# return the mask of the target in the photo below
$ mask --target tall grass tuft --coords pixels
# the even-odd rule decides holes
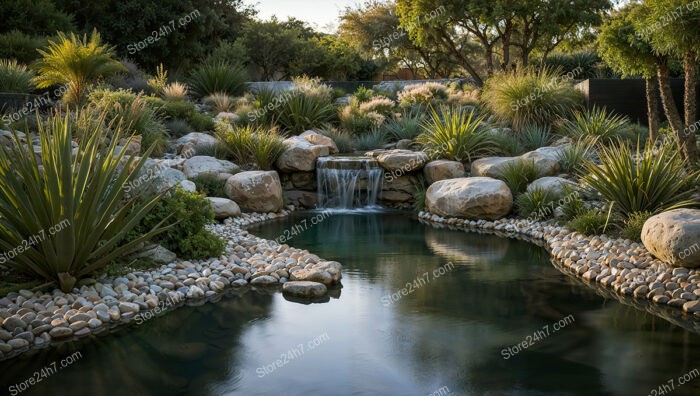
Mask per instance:
[[[529,125],[547,126],[560,117],[567,117],[575,110],[582,106],[582,95],[569,83],[560,78],[559,71],[545,68],[537,72],[527,69],[521,69],[515,72],[499,74],[486,81],[481,97],[493,114],[501,120],[510,124],[517,130]]]
[[[26,66],[13,59],[0,59],[0,92],[17,93],[29,93],[37,89],[32,81],[34,77],[34,73]]]
[[[275,129],[269,130],[264,127],[251,125],[241,126],[237,125],[233,126],[225,122],[217,122],[215,129],[215,135],[222,143],[231,159],[238,164],[243,166],[247,165],[251,165],[258,169],[265,170],[271,170],[274,163],[284,151],[286,148],[282,138]]]
[[[531,161],[517,160],[518,161],[509,162],[500,170],[498,179],[504,181],[511,191],[514,197],[518,196],[524,192],[529,184],[538,179],[539,175],[537,168],[532,160]]]
[[[224,62],[217,62],[215,63],[206,63],[195,69],[190,75],[188,84],[193,94],[197,97],[201,98],[212,94],[216,92],[220,92],[235,96],[242,94],[245,88],[245,84],[248,79],[247,73],[244,67],[239,65],[234,65]]]
[[[603,143],[608,143],[616,140],[620,138],[628,137],[630,130],[629,120],[625,117],[609,112],[604,108],[594,107],[590,111],[575,112],[572,119],[565,119],[561,121],[561,132],[569,136],[578,140],[589,138],[594,138]]]

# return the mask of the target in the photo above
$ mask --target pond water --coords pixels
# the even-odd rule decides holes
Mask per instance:
[[[4,395],[10,386],[30,378],[34,372],[79,350],[81,357],[20,394],[31,395],[501,395],[655,395],[673,379],[673,395],[700,395],[700,373],[686,375],[695,378],[681,385],[677,379],[700,368],[700,336],[633,307],[606,298],[552,267],[545,249],[523,242],[493,236],[431,228],[402,213],[333,214],[314,226],[309,220],[315,213],[296,213],[286,219],[251,228],[252,233],[273,240],[306,218],[308,226],[288,243],[344,264],[342,289],[334,291],[329,301],[305,304],[288,301],[279,293],[229,294],[217,302],[195,307],[183,307],[129,329],[123,329],[88,343],[71,345],[0,363]]]

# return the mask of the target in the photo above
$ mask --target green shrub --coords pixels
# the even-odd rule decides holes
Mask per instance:
[[[214,129],[214,121],[210,116],[200,113],[196,109],[193,103],[185,101],[164,101],[161,110],[165,117],[172,119],[181,119],[186,121],[196,131],[209,131]]]
[[[510,124],[517,130],[527,125],[547,126],[560,117],[564,118],[569,116],[574,110],[580,108],[582,104],[582,94],[569,83],[560,78],[558,72],[546,68],[536,72],[526,69],[521,69],[515,72],[499,74],[486,81],[481,97],[491,112],[501,120]]]
[[[226,147],[228,154],[234,162],[240,165],[253,165],[259,169],[264,170],[271,170],[274,163],[286,149],[283,138],[279,135],[275,129],[269,130],[264,127],[248,125],[244,126],[232,125],[222,121],[216,124],[215,129],[215,135],[223,144]]]
[[[398,141],[405,139],[412,140],[418,137],[422,131],[421,126],[422,118],[418,116],[403,115],[397,120],[391,117],[383,126],[384,132],[391,138]]]
[[[211,197],[215,197],[228,198],[224,190],[225,185],[226,181],[219,179],[216,175],[204,174],[191,179],[195,183],[198,192],[206,196]]]
[[[530,151],[543,147],[549,146],[554,141],[554,137],[551,131],[551,126],[534,126],[528,125],[521,129],[518,135],[518,137],[524,149]]]
[[[223,252],[225,244],[222,239],[205,229],[205,225],[214,221],[214,214],[208,201],[201,194],[189,192],[180,189],[176,189],[160,199],[156,203],[131,234],[136,235],[157,225],[161,224],[168,229],[151,240],[172,251],[182,258],[187,259],[204,259],[219,256]]]
[[[573,231],[588,235],[599,235],[605,233],[608,223],[608,216],[596,210],[589,210],[577,216],[570,221],[568,225]]]
[[[646,212],[657,213],[677,208],[698,206],[698,202],[693,197],[699,177],[697,172],[687,170],[675,147],[665,145],[657,149],[648,146],[643,152],[638,148],[633,156],[629,147],[621,142],[608,147],[601,148],[599,154],[602,165],[591,162],[585,164],[586,174],[582,180],[596,190],[623,216],[627,217],[636,212]]]
[[[430,108],[430,118],[422,123],[423,132],[417,139],[429,152],[439,154],[440,158],[464,162],[471,162],[476,159],[494,153],[495,143],[492,135],[488,133],[483,123],[485,116],[476,116],[474,111],[468,111],[463,108],[442,107],[438,110]]]
[[[565,198],[562,200],[562,204],[561,206],[564,220],[570,221],[576,217],[581,215],[587,212],[584,200],[583,199],[578,191],[568,187],[564,187],[564,193]]]
[[[539,178],[537,167],[535,165],[534,161],[525,161],[519,160],[517,161],[509,162],[500,170],[498,179],[504,181],[511,191],[514,197],[515,197],[524,192],[529,184]]]
[[[353,146],[355,150],[361,151],[377,149],[382,147],[387,144],[387,137],[380,129],[376,129],[371,132],[353,136]]]
[[[177,119],[173,119],[165,122],[164,126],[169,134],[173,137],[178,138],[183,136],[194,131],[191,125],[188,124],[185,120]]]
[[[495,154],[511,157],[518,156],[524,153],[525,151],[520,139],[511,133],[506,131],[501,130],[495,133],[492,133],[492,137],[494,141],[494,146]]]
[[[635,212],[630,214],[628,219],[626,220],[622,229],[622,235],[626,238],[633,241],[641,242],[642,229],[645,223],[653,214],[650,212]]]
[[[357,106],[349,105],[342,109],[339,115],[340,124],[343,129],[354,135],[362,135],[379,128],[384,124],[386,117],[376,112],[362,112]]]
[[[126,131],[142,136],[142,150],[153,146],[153,154],[161,157],[167,147],[167,131],[157,111],[141,94],[137,95],[128,91],[120,90],[116,91],[96,90],[90,94],[90,102],[101,112],[105,112],[108,116],[108,120],[112,120],[116,124],[121,124]]]
[[[561,128],[561,132],[570,137],[580,140],[588,138],[592,138],[602,142],[608,143],[624,137],[629,137],[629,122],[627,118],[613,113],[610,113],[604,108],[593,107],[590,111],[578,112],[574,113],[573,119],[566,119],[562,121]]]
[[[573,174],[577,174],[582,169],[583,165],[586,161],[590,161],[596,156],[595,140],[589,139],[585,139],[580,141],[576,141],[562,148],[557,154],[557,158],[562,172]]]
[[[245,88],[245,84],[248,78],[245,68],[239,65],[234,65],[224,62],[219,62],[215,63],[205,63],[194,70],[191,74],[188,83],[194,95],[201,98],[215,93],[220,92],[235,96],[242,94]]]
[[[34,91],[35,87],[32,81],[34,74],[24,65],[19,63],[13,59],[0,59],[0,92],[21,93],[29,93]]]
[[[125,70],[124,66],[114,59],[115,53],[113,47],[102,44],[101,37],[94,29],[89,40],[85,34],[82,38],[71,32],[69,37],[59,32],[57,41],[50,40],[47,48],[38,51],[43,57],[34,64],[37,75],[33,81],[40,88],[47,88],[61,84],[67,88],[63,98],[66,103],[80,103],[87,94],[91,85],[99,80]]]
[[[39,124],[39,131],[42,161],[38,162],[32,149],[24,150],[18,135],[13,136],[14,146],[0,145],[0,248],[7,253],[28,240],[37,241],[3,265],[31,276],[56,282],[64,292],[70,291],[78,279],[88,275],[135,249],[139,244],[162,230],[158,224],[142,229],[129,243],[118,245],[124,238],[155,205],[160,197],[134,205],[138,197],[127,197],[124,187],[136,179],[147,158],[125,157],[125,151],[117,152],[117,145],[122,132],[120,128],[115,128],[110,143],[104,146],[107,136],[101,127],[79,132],[88,138],[79,143],[76,155],[72,155],[74,132],[71,128],[70,114],[50,116],[45,124]]]
[[[357,103],[361,103],[366,102],[370,100],[376,95],[374,91],[371,89],[369,89],[364,86],[360,86],[353,94],[353,98],[359,102]]]
[[[320,133],[332,139],[336,145],[338,149],[339,153],[351,153],[353,150],[353,143],[352,136],[348,132],[336,129],[331,126],[327,126],[316,130]]]
[[[587,50],[583,51],[578,51],[570,53],[555,53],[548,56],[545,60],[544,65],[550,69],[555,70],[560,70],[562,75],[568,74],[575,79],[582,80],[599,77],[601,60],[597,53],[592,50]]]
[[[555,208],[554,204],[557,200],[557,197],[550,191],[539,187],[523,193],[517,198],[516,205],[518,213],[521,217],[526,218],[530,217],[537,221],[545,220],[552,217]]]
[[[25,64],[30,64],[39,58],[40,56],[37,50],[45,46],[47,43],[46,39],[42,37],[33,37],[17,30],[12,31],[0,34],[0,59],[15,59],[19,62]]]

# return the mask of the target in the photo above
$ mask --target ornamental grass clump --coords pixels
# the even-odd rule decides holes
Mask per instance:
[[[564,79],[560,77],[560,73],[556,70],[545,68],[536,72],[526,69],[520,69],[515,72],[499,74],[487,80],[481,94],[481,98],[491,112],[502,121],[511,125],[517,130],[529,125],[547,126],[559,118],[566,118],[575,110],[583,106],[582,94]]]
[[[279,135],[275,129],[268,129],[262,126],[248,125],[243,126],[239,125],[231,125],[223,121],[219,121],[215,127],[215,135],[221,143],[221,148],[225,150],[226,156],[241,166],[250,166],[262,170],[271,170],[274,163],[286,149],[283,138]]]
[[[39,123],[40,146],[42,154],[41,162],[34,154],[34,143],[28,138],[28,150],[17,134],[13,132],[12,143],[9,147],[0,144],[0,248],[5,252],[3,264],[21,273],[55,283],[65,292],[69,292],[80,278],[87,276],[135,250],[145,241],[164,230],[157,224],[124,244],[124,238],[158,202],[160,195],[152,197],[136,205],[139,195],[128,196],[124,187],[135,180],[148,157],[125,156],[126,151],[116,149],[123,131],[119,124],[113,128],[107,145],[107,132],[98,123],[89,131],[79,131],[86,139],[81,140],[74,154],[72,138],[75,134],[69,114],[54,114],[44,123]]]
[[[566,119],[562,120],[560,129],[562,133],[577,140],[590,139],[595,139],[603,143],[609,143],[625,137],[630,137],[630,124],[628,118],[608,111],[604,108],[593,107],[591,110],[580,112],[575,112],[572,119]]]
[[[29,93],[35,90],[35,86],[32,80],[35,74],[24,65],[19,63],[13,59],[0,59],[0,92],[15,93]]]

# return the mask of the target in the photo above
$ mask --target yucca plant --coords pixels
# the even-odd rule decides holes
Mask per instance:
[[[216,92],[222,92],[234,96],[242,94],[248,77],[247,73],[244,67],[239,65],[234,65],[224,62],[218,62],[216,63],[206,63],[195,69],[190,76],[188,83],[194,95],[198,97],[204,97],[212,94]]]
[[[187,85],[179,82],[174,82],[167,85],[162,89],[161,96],[164,100],[171,102],[177,102],[186,100],[188,95],[188,90]]]
[[[561,123],[561,132],[567,135],[578,140],[589,138],[594,138],[603,143],[608,143],[627,136],[630,130],[628,118],[623,116],[608,112],[607,109],[594,106],[591,110],[574,113],[573,119],[564,119]]]
[[[32,81],[34,73],[26,67],[28,66],[18,63],[15,59],[0,59],[0,92],[17,93],[29,93],[35,90],[36,87]]]
[[[634,212],[647,212],[656,213],[677,208],[698,206],[698,201],[692,198],[699,178],[698,172],[687,170],[675,147],[667,145],[657,149],[647,148],[642,152],[638,147],[634,156],[629,147],[623,143],[616,143],[609,147],[602,147],[599,152],[601,166],[589,161],[585,163],[586,174],[582,180],[601,194],[620,215],[627,217]]]
[[[101,79],[111,76],[119,72],[126,71],[125,67],[114,59],[114,48],[103,44],[100,36],[95,29],[91,35],[89,41],[86,35],[81,38],[72,33],[68,36],[59,32],[57,41],[49,40],[49,46],[44,50],[38,50],[42,57],[33,66],[38,75],[32,81],[40,88],[47,88],[61,84],[65,86],[66,92],[63,98],[66,103],[78,103],[83,100],[90,86]]]
[[[214,114],[217,114],[221,112],[230,112],[236,107],[236,103],[232,97],[224,93],[216,92],[208,96],[203,99],[203,102],[211,107]]]
[[[147,158],[126,157],[124,149],[118,153],[117,146],[122,132],[117,126],[109,143],[103,148],[106,137],[105,130],[98,126],[91,131],[81,131],[86,138],[79,143],[77,153],[73,155],[72,138],[75,132],[71,128],[70,115],[55,114],[39,127],[40,144],[42,155],[41,163],[35,156],[31,139],[27,150],[16,133],[13,133],[13,144],[9,148],[0,144],[0,248],[7,252],[23,245],[25,249],[5,263],[15,270],[39,278],[55,282],[65,292],[69,292],[80,278],[88,275],[136,249],[140,244],[163,230],[157,226],[127,243],[122,243],[126,234],[133,229],[160,199],[160,195],[151,198],[138,206],[134,205],[139,196],[128,197],[124,186],[136,179]],[[28,239],[37,242],[26,245]]]
[[[281,101],[281,105],[276,108],[277,123],[285,130],[294,134],[298,134],[332,121],[335,115],[335,109],[329,97],[318,95],[308,94],[302,91],[298,91],[292,93],[289,97]]]
[[[553,142],[554,137],[551,131],[551,127],[547,125],[547,126],[528,125],[519,130],[518,137],[524,149],[529,151],[538,149],[539,148],[547,146]]]
[[[493,114],[501,120],[510,124],[517,130],[527,125],[536,125],[545,126],[550,124],[559,117],[566,117],[582,105],[582,95],[569,83],[560,78],[560,71],[544,68],[538,71],[534,71],[527,69],[519,69],[514,72],[499,74],[486,81],[481,97]]]
[[[238,125],[232,126],[224,121],[217,123],[216,127],[215,135],[226,149],[232,160],[241,165],[253,165],[259,169],[264,170],[270,170],[275,162],[286,148],[283,138],[279,135],[275,129],[268,129],[264,127],[251,125],[241,126]]]
[[[402,139],[413,140],[422,133],[421,125],[422,119],[420,115],[412,115],[406,114],[401,116],[399,120],[392,118],[387,121],[384,125],[383,128],[386,134],[395,140],[404,140]]]
[[[529,184],[539,178],[539,173],[535,164],[534,161],[517,160],[508,163],[500,169],[498,179],[504,181],[511,191],[514,197],[515,197],[524,192]]]
[[[375,129],[370,132],[353,136],[353,149],[360,151],[371,150],[381,148],[387,144],[387,137],[380,129]]]
[[[597,139],[586,139],[582,140],[576,141],[560,149],[557,154],[557,159],[563,172],[573,174],[577,174],[582,168],[585,161],[591,161],[596,154],[595,143]]]
[[[424,146],[427,151],[440,154],[440,158],[464,162],[471,162],[476,159],[494,153],[495,143],[493,136],[488,133],[484,125],[484,116],[476,116],[475,112],[458,107],[440,107],[438,110],[431,106],[428,119],[423,122],[422,127],[424,132],[416,139]]]

